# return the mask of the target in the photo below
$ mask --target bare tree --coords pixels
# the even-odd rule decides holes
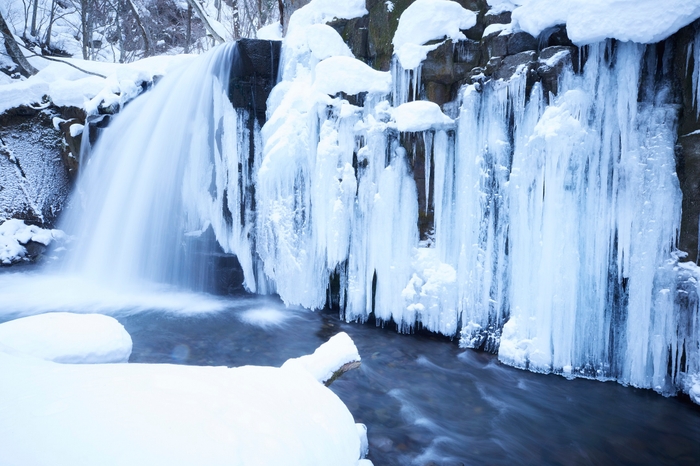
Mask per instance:
[[[28,77],[38,72],[38,70],[29,63],[21,50],[1,13],[0,14],[0,31],[4,39],[5,47],[9,55],[16,64],[17,64],[19,71],[23,76]]]

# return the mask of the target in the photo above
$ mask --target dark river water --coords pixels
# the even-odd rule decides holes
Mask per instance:
[[[492,355],[459,348],[455,341],[427,334],[401,335],[389,328],[345,323],[334,313],[287,309],[274,297],[232,297],[229,311],[184,317],[156,311],[117,317],[133,337],[134,347],[130,362],[237,366],[249,364],[279,366],[287,359],[310,353],[334,334],[343,330],[353,338],[362,358],[361,368],[348,372],[330,387],[345,403],[357,421],[368,425],[369,457],[376,465],[424,465],[599,464],[700,465],[700,408],[683,398],[665,398],[653,392],[624,387],[616,383],[565,379],[559,376],[535,374],[504,366]],[[279,316],[279,311],[286,313],[286,320],[263,326],[246,323],[244,318],[252,309]]]

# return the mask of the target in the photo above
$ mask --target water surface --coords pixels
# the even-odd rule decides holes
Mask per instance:
[[[392,465],[563,464],[700,464],[700,409],[685,399],[663,397],[651,391],[624,387],[618,384],[540,375],[501,365],[493,355],[459,348],[455,342],[429,334],[401,335],[391,329],[341,322],[335,313],[287,309],[276,298],[247,296],[231,298],[229,311],[186,316],[156,311],[117,316],[132,336],[134,345],[131,362],[238,366],[249,364],[280,366],[286,359],[310,353],[338,331],[345,331],[353,338],[363,359],[361,367],[336,380],[330,388],[345,402],[357,421],[367,424],[371,459],[376,466]],[[250,324],[260,318],[263,323]]]

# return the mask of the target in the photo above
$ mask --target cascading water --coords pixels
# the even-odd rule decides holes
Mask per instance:
[[[235,111],[228,99],[229,74],[238,56],[236,44],[227,44],[201,57],[192,65],[166,76],[153,90],[126,106],[97,142],[78,182],[72,208],[62,222],[62,228],[77,238],[63,265],[64,271],[122,288],[132,287],[145,281],[177,285],[196,290],[208,289],[212,278],[207,259],[214,253],[217,243],[225,252],[235,254],[248,277],[253,277],[251,247],[245,223],[245,203],[242,199],[249,184],[247,171],[238,166],[248,167],[249,135],[245,129],[247,114]],[[210,227],[217,241],[207,241],[205,233]],[[254,281],[247,281],[248,289],[255,290]]]

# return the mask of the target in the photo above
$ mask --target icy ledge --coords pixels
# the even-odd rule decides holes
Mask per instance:
[[[126,464],[209,465],[335,465],[371,466],[371,462],[362,458],[367,451],[366,428],[355,421],[340,399],[305,370],[252,366],[235,368],[186,366],[163,364],[120,364],[66,365],[5,353],[0,350],[0,373],[4,375],[0,387],[0,447],[4,466],[25,465],[122,465]],[[337,336],[304,361],[313,361],[317,353],[334,354],[328,367],[344,365],[348,354],[359,357],[350,339],[346,336]]]

